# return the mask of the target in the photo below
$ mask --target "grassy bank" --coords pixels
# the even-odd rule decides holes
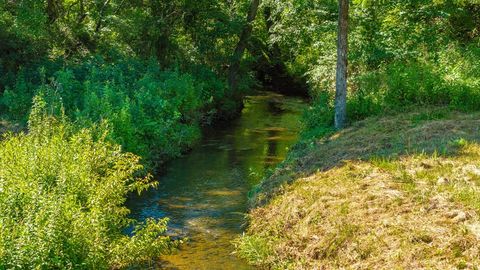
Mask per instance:
[[[305,140],[294,149],[287,160],[267,179],[257,189],[252,196],[252,202],[256,207],[250,213],[247,233],[236,242],[239,254],[253,264],[274,269],[379,269],[419,269],[473,269],[480,264],[480,219],[478,215],[480,208],[480,152],[479,113],[469,114],[450,111],[445,108],[434,107],[386,117],[373,117],[357,123],[345,130],[315,139]]]

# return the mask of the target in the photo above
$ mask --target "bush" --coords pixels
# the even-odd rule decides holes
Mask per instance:
[[[153,61],[145,62],[130,59],[108,64],[100,58],[87,61],[80,65],[66,65],[67,67],[59,70],[53,65],[39,69],[24,70],[2,96],[1,101],[10,119],[26,121],[32,98],[38,92],[55,93],[61,100],[67,117],[82,127],[86,127],[105,122],[110,130],[107,140],[123,146],[126,151],[142,156],[148,164],[160,163],[178,156],[193,145],[200,138],[200,126],[209,123],[219,115],[228,115],[220,112],[238,107],[238,102],[231,99],[227,94],[225,81],[221,79],[212,71],[204,67],[192,67],[191,71],[185,72],[174,70],[161,70],[159,64]]]
[[[135,224],[127,216],[129,211],[124,205],[126,195],[130,192],[139,192],[154,185],[148,177],[140,177],[142,169],[137,155],[122,152],[119,146],[105,141],[107,134],[100,128],[75,130],[63,117],[52,117],[48,111],[51,105],[46,102],[45,96],[37,96],[29,121],[29,130],[27,134],[7,135],[0,144],[0,269],[109,269],[139,263],[170,250],[175,244],[162,234],[166,231],[166,220],[155,221],[150,220],[143,224],[137,224],[134,235],[130,236],[123,234],[123,230]]]
[[[25,121],[27,117],[27,113],[30,108],[31,104],[32,96],[31,89],[36,88],[26,80],[24,71],[17,74],[16,84],[12,87],[7,87],[4,92],[0,103],[5,106],[6,112],[13,120]]]
[[[331,131],[331,126],[333,126],[334,114],[334,109],[333,105],[332,98],[328,92],[321,92],[314,99],[311,106],[305,111],[302,119],[304,127],[304,131],[302,135],[305,139],[317,137],[321,136]]]

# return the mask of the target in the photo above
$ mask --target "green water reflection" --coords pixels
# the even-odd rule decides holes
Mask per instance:
[[[203,142],[187,155],[170,163],[167,172],[159,178],[159,187],[133,199],[128,203],[134,218],[141,219],[149,217],[170,217],[169,227],[172,234],[186,236],[191,240],[182,246],[181,250],[173,255],[162,257],[161,267],[167,269],[254,269],[230,253],[234,250],[230,241],[241,234],[247,202],[247,192],[261,179],[265,172],[279,163],[285,156],[290,146],[295,142],[300,128],[300,117],[306,105],[302,99],[263,92],[255,96],[248,97],[241,117],[224,127],[217,127],[205,132]]]

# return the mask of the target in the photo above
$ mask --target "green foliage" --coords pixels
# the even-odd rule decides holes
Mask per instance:
[[[12,119],[16,120],[25,121],[28,111],[31,105],[32,96],[31,89],[34,87],[25,80],[24,73],[20,72],[18,75],[15,85],[12,89],[7,87],[2,96],[0,104],[5,108],[6,112]]]
[[[464,111],[480,109],[480,72],[478,68],[480,33],[479,1],[361,1],[352,1],[351,8],[349,34],[349,77],[348,116],[350,121],[356,121],[372,115],[378,115],[390,110],[401,110],[407,106],[441,105]],[[306,122],[307,129],[314,133],[323,133],[312,131],[328,127],[331,123],[335,85],[337,6],[337,1],[296,1],[291,0],[280,3],[273,1],[267,2],[273,11],[270,18],[273,22],[269,41],[272,45],[279,47],[291,72],[297,75],[306,77],[313,97],[313,108],[307,113]],[[322,95],[329,96],[329,101],[316,98]]]
[[[1,99],[6,115],[15,120],[25,120],[30,108],[32,97],[41,92],[55,97],[61,102],[66,115],[79,126],[86,127],[104,122],[110,131],[107,139],[123,146],[125,150],[140,155],[150,162],[162,162],[177,156],[186,149],[191,147],[200,137],[200,126],[209,123],[224,110],[234,110],[238,105],[238,101],[230,101],[224,80],[218,78],[215,73],[207,68],[195,68],[186,74],[177,70],[163,71],[155,61],[146,62],[132,60],[120,61],[115,64],[107,64],[101,58],[79,65],[75,65],[55,71],[42,70],[36,71],[26,70],[21,72],[12,88],[7,88]],[[48,77],[48,81],[37,78]]]
[[[312,102],[313,106],[306,110],[303,116],[304,131],[302,135],[305,138],[311,138],[318,137],[322,136],[331,131],[331,127],[333,124],[333,107],[332,100],[328,92],[321,92]]]
[[[242,237],[237,239],[233,242],[240,257],[248,261],[248,263],[255,265],[259,265],[263,263],[269,259],[273,254],[270,243],[263,238],[257,236],[243,235]]]
[[[210,0],[188,1],[127,1],[113,0],[109,1],[24,0],[0,2],[0,41],[0,67],[0,112],[11,120],[25,123],[33,96],[46,87],[60,96],[67,117],[84,127],[105,121],[110,130],[108,139],[153,162],[161,162],[178,155],[198,140],[201,125],[210,123],[217,118],[228,118],[234,116],[241,106],[241,96],[252,84],[249,63],[242,63],[238,95],[234,96],[226,86],[226,75],[237,40],[243,26],[249,4],[248,0],[236,1],[232,4]]]
[[[226,86],[226,73],[245,17],[248,1],[237,1],[233,4],[211,0],[189,1],[119,1],[20,0],[0,2],[0,117],[29,126],[28,134],[7,135],[0,145],[0,269],[114,269],[135,266],[169,251],[175,245],[164,236],[167,220],[147,220],[145,224],[137,224],[127,218],[128,210],[123,206],[128,193],[142,190],[152,185],[149,178],[137,178],[146,170],[141,165],[158,165],[181,154],[199,139],[201,126],[220,118],[226,119],[235,115],[242,104]],[[252,84],[247,64],[242,63],[240,90],[248,89]],[[125,235],[125,230],[135,227],[132,237]]]
[[[150,220],[143,224],[137,224],[134,235],[130,237],[122,233],[124,229],[132,225],[133,221],[127,218],[129,211],[124,205],[126,195],[130,192],[139,192],[154,185],[149,176],[141,177],[142,166],[139,162],[139,157],[129,153],[122,152],[120,147],[105,140],[107,134],[105,130],[76,129],[64,119],[51,116],[50,111],[51,106],[44,95],[37,95],[29,121],[29,134],[7,135],[0,143],[0,235],[0,269],[108,269],[142,262],[169,251],[174,245],[164,234],[166,227],[166,220],[155,221]]]
[[[0,112],[12,120],[26,122],[33,96],[43,88],[48,88],[60,95],[67,117],[84,127],[107,121],[110,131],[108,139],[120,144],[127,150],[140,155],[149,161],[160,163],[178,155],[197,141],[200,135],[200,126],[209,123],[218,118],[229,118],[237,113],[241,103],[226,87],[226,67],[237,42],[235,38],[241,31],[248,1],[236,1],[234,5],[209,0],[193,1],[147,1],[141,2],[109,1],[99,2],[54,0],[50,1],[29,1],[0,2],[0,32],[0,38],[9,42],[0,44]],[[241,73],[240,90],[244,91],[252,85],[248,68]]]
[[[145,59],[155,57],[163,67],[170,67],[178,64],[187,68],[191,63],[207,65],[217,72],[222,72],[222,65],[228,63],[236,43],[235,38],[241,31],[249,1],[245,0],[230,2],[207,0],[186,1],[168,0],[124,1],[120,0],[98,1],[44,0],[22,0],[0,2],[0,39],[5,42],[0,43],[1,60],[0,65],[8,71],[16,71],[20,66],[48,59],[62,58],[83,60],[88,56],[99,54],[109,59],[115,59],[132,56]]]

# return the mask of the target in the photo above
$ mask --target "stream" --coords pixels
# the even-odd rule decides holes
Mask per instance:
[[[296,97],[289,97],[268,92],[260,92],[255,95],[246,97],[245,106],[240,117],[225,126],[210,128],[203,133],[203,140],[191,152],[169,164],[166,173],[158,177],[159,187],[146,192],[141,195],[131,199],[128,203],[133,218],[140,220],[151,217],[155,218],[170,217],[169,234],[189,238],[173,255],[163,256],[158,267],[162,269],[194,269],[203,270],[226,269],[245,270],[254,268],[232,254],[234,248],[231,242],[242,233],[242,226],[245,222],[245,215],[247,211],[248,191],[260,181],[265,174],[285,158],[289,147],[296,142],[300,125],[300,118],[307,105],[303,99]]]

